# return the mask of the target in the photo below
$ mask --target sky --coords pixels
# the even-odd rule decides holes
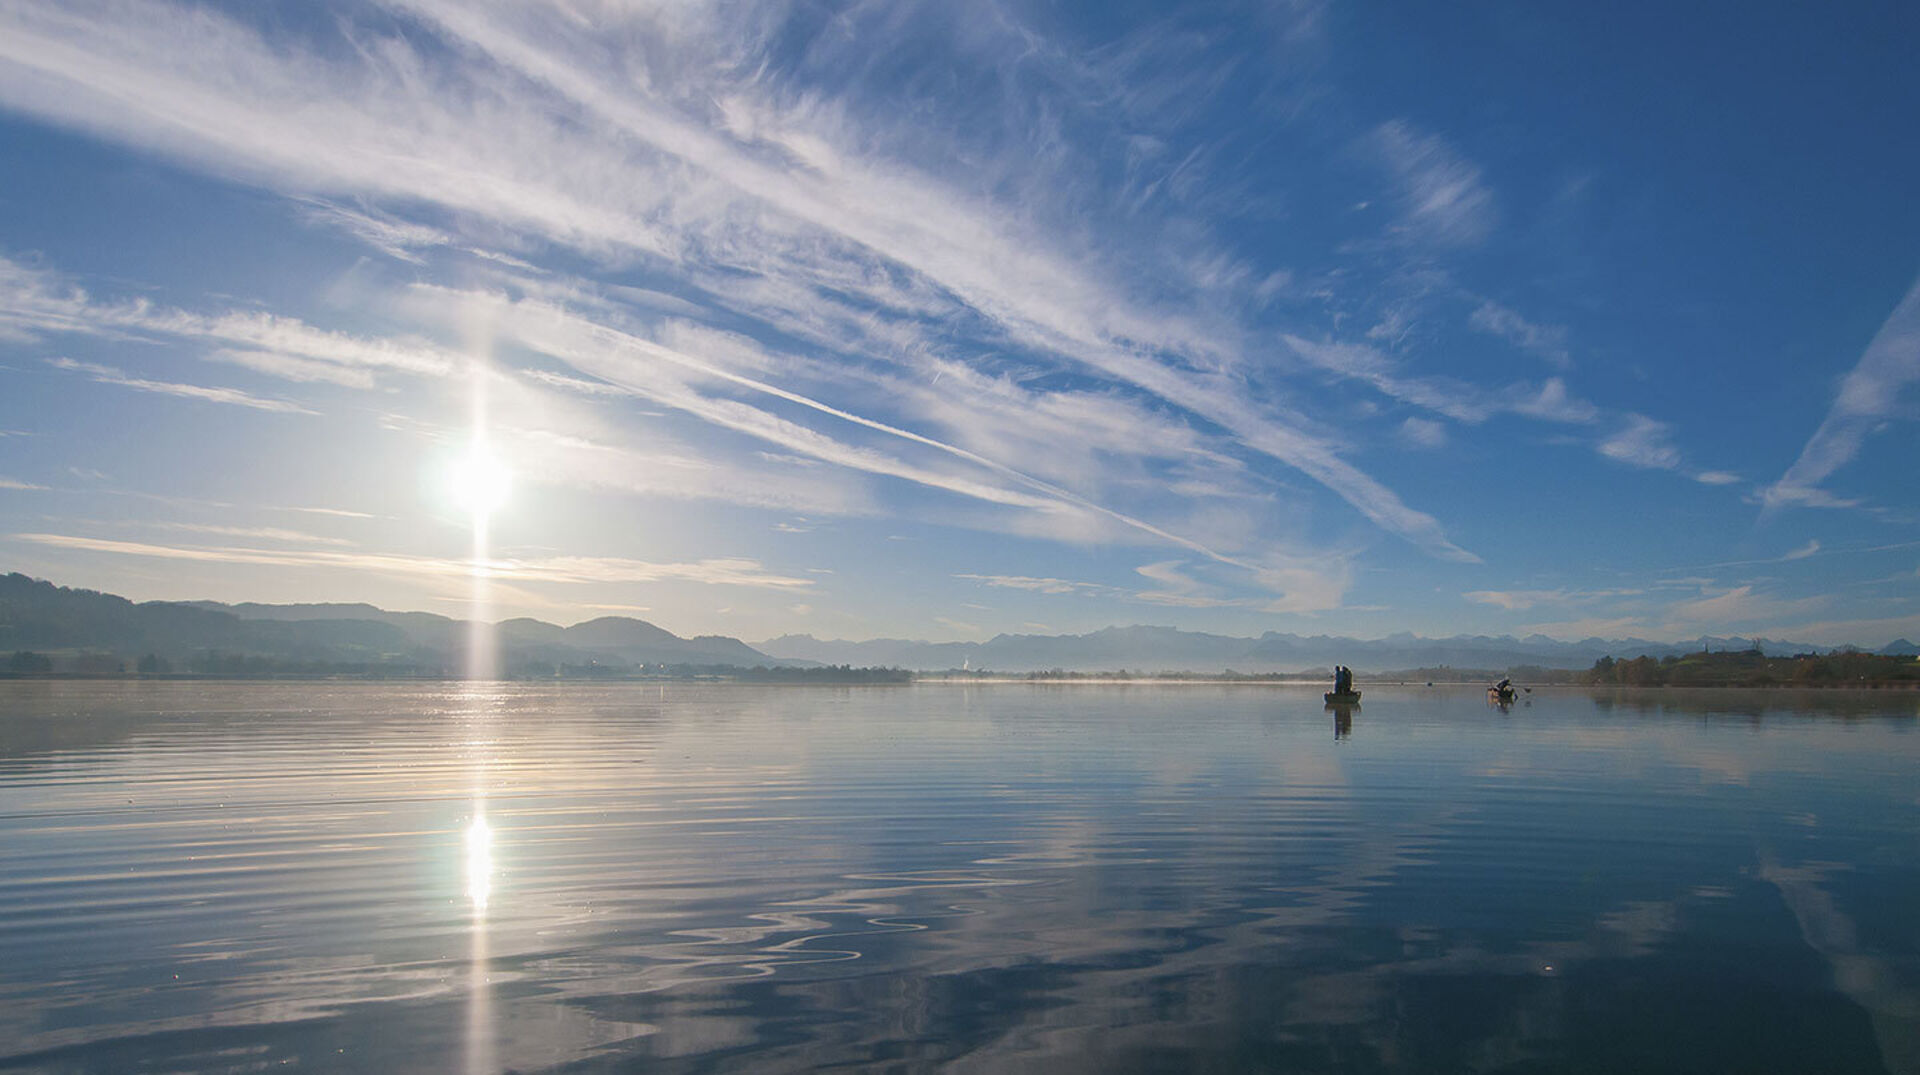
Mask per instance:
[[[1876,646],[1920,633],[1920,73],[1920,7],[1911,4],[873,3],[670,0],[383,0],[331,3],[0,0],[0,569],[143,599],[350,601],[484,618],[638,616],[684,636],[964,639],[1151,623],[1227,634],[1749,636]],[[472,473],[498,507],[476,514],[459,476]]]

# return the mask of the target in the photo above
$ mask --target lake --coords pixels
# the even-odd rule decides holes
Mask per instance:
[[[1920,1072],[1920,692],[1538,691],[1503,712],[1475,688],[1383,688],[1361,681],[1365,705],[1343,720],[1306,687],[1208,685],[760,687],[692,683],[579,685],[0,681],[0,1071],[1033,1071]]]

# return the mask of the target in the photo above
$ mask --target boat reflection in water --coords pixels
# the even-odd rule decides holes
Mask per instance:
[[[1353,715],[1359,709],[1358,692],[1354,692],[1351,700],[1343,698],[1337,699],[1331,694],[1327,695],[1325,709],[1334,715],[1335,740],[1343,740],[1349,737],[1352,731]]]

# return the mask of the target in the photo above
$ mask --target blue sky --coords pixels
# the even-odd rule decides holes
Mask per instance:
[[[185,3],[0,2],[0,560],[10,570],[144,598],[362,601],[462,615],[470,609],[474,527],[448,476],[479,437],[513,479],[485,534],[492,616],[639,615],[684,635],[962,638],[1148,622],[1229,633],[1638,635],[1760,634],[1834,644],[1920,636],[1920,198],[1913,5],[874,4],[578,0]]]

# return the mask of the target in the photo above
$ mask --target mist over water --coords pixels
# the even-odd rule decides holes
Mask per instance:
[[[3,682],[0,698],[0,1070],[601,1071],[789,1071],[841,1065],[967,1071],[1920,1071],[1920,694],[1876,692],[1541,693],[1503,713],[1475,690],[1370,688],[1344,725],[1312,689],[1203,686],[777,688],[719,685],[333,684]]]

